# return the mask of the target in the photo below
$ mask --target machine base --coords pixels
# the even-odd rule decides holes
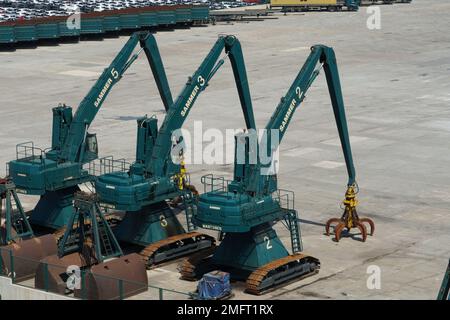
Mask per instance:
[[[233,280],[246,281],[246,293],[259,295],[271,289],[283,286],[291,282],[296,281],[317,273],[320,267],[320,261],[312,256],[297,253],[290,256],[273,229],[270,225],[263,225],[245,233],[225,233],[224,239],[217,249],[201,252],[186,259],[180,266],[181,279],[193,281],[201,278],[204,274],[214,270],[229,272]]]
[[[70,218],[74,212],[73,202],[74,198],[74,194],[80,190],[78,186],[75,186],[56,191],[49,191],[42,195],[39,201],[31,214],[30,220],[29,220],[34,229],[35,226],[56,230],[66,226]]]
[[[174,236],[185,233],[185,231],[173,211],[165,201],[163,201],[145,207],[138,211],[127,212],[123,219],[115,229],[114,234],[119,241],[133,244],[141,246],[147,246],[161,240]]]

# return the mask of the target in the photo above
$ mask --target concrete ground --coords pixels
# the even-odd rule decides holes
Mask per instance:
[[[308,55],[310,46],[319,43],[334,47],[338,61],[359,185],[359,215],[373,218],[376,224],[375,235],[365,243],[349,238],[336,242],[324,235],[324,224],[328,218],[341,215],[340,203],[343,199],[347,177],[323,73],[310,90],[308,97],[295,115],[281,146],[279,187],[296,191],[296,207],[303,222],[301,226],[305,251],[321,260],[322,266],[319,274],[277,290],[259,299],[435,299],[450,255],[450,108],[450,19],[450,2],[435,0],[415,0],[410,4],[381,6],[381,30],[370,30],[365,26],[369,15],[364,7],[358,12],[292,14],[276,16],[280,19],[249,23],[235,23],[158,32],[157,38],[174,95],[180,91],[188,76],[194,72],[220,34],[234,34],[240,39],[244,52],[258,127],[264,126],[281,97],[286,91]],[[51,108],[63,102],[76,107],[103,69],[112,59],[128,38],[124,36],[119,38],[42,47],[0,53],[1,76],[0,113],[0,164],[14,159],[16,143],[33,140],[37,146],[49,147],[51,135]],[[141,58],[134,64],[125,77],[113,90],[90,129],[98,135],[101,154],[132,159],[134,155],[135,118],[145,114],[163,116],[163,109],[145,59]],[[203,128],[240,128],[244,126],[230,67],[227,63],[214,78],[193,109],[184,128],[192,130],[195,121],[203,121]],[[193,290],[196,284],[179,280],[175,262],[149,272],[150,284],[185,292]],[[197,186],[201,175],[211,172],[231,176],[232,164],[224,165],[189,165],[188,168]],[[368,266],[379,266],[381,273],[381,289],[368,289]],[[288,233],[281,225],[275,228],[288,248]],[[242,285],[235,287],[236,298],[255,298],[241,293]],[[26,207],[31,209],[36,198],[22,197]]]

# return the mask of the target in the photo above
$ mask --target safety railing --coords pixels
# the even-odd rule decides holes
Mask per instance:
[[[224,177],[220,176],[214,176],[213,174],[209,174],[201,177],[201,182],[203,186],[204,193],[211,192],[226,192],[228,189],[228,185],[230,184],[231,180],[225,179]]]
[[[293,211],[295,207],[295,195],[293,191],[283,189],[279,189],[271,194],[272,202],[266,201],[262,201],[251,202],[246,206],[242,210],[242,216],[244,221],[248,221],[251,220],[257,216],[260,216],[274,211],[273,202],[277,202],[280,208],[287,211]]]
[[[31,141],[22,143],[16,145],[16,159],[22,161],[33,161],[37,159],[42,161],[40,162],[44,165],[45,154],[48,149],[44,150],[40,148],[35,147],[33,142]]]
[[[295,208],[295,194],[293,191],[282,189],[278,189],[277,191],[272,194],[272,199],[273,199],[279,202],[281,208],[288,210],[294,210]]]
[[[164,288],[146,283],[148,282],[126,280],[92,273],[89,269],[79,267],[75,265],[67,266],[53,264],[28,258],[15,256],[12,250],[5,248],[0,248],[0,276],[11,278],[13,283],[25,287],[39,290],[50,293],[59,294],[67,297],[85,300],[122,300],[126,299],[133,300],[184,300],[194,298],[194,294],[189,292],[184,292],[172,289]]]
[[[221,192],[227,193],[229,184],[233,181],[220,176],[214,176],[213,174],[209,174],[201,177],[201,182],[203,185],[203,193],[212,192],[217,192],[219,196]],[[295,206],[295,195],[293,191],[282,189],[278,189],[271,195],[273,200],[279,202],[281,208],[288,210],[294,210]]]
[[[113,156],[108,156],[89,162],[88,165],[88,170],[90,175],[97,176],[114,172],[125,172],[129,170],[131,164],[124,159],[114,159]]]

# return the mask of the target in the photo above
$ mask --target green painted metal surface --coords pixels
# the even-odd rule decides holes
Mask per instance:
[[[158,24],[161,25],[169,25],[176,24],[176,15],[175,11],[163,10],[165,11],[158,11]]]
[[[192,21],[191,10],[190,8],[178,8],[175,10],[176,14],[176,22],[179,23],[185,23],[190,22]]]
[[[17,42],[23,42],[34,41],[38,40],[36,31],[36,27],[33,25],[27,25],[25,26],[16,26],[15,29],[15,37]]]
[[[241,275],[245,279],[249,273],[260,267],[273,261],[288,256],[289,253],[284,246],[273,228],[268,225],[263,225],[262,227],[243,233],[231,233],[226,235],[213,256],[212,260],[212,264],[227,268],[231,268],[237,270],[241,271],[232,277],[235,279],[239,279]]]
[[[67,228],[61,241],[58,246],[58,256],[62,257],[74,252],[82,252],[88,232],[90,231],[96,258],[100,262],[115,257],[119,257],[123,255],[122,250],[107,221],[102,210],[99,205],[94,196],[89,194],[77,193],[74,197],[74,210],[67,223]],[[90,221],[90,225],[86,224]]]
[[[193,221],[197,226],[208,229],[219,230],[225,232],[248,232],[252,228],[261,224],[261,223],[273,221],[283,216],[287,213],[281,211],[279,202],[270,195],[268,195],[258,198],[254,198],[244,194],[229,192],[216,191],[206,193],[201,195],[197,204],[198,209],[198,213],[194,216]]]
[[[110,13],[103,15],[96,13],[93,15],[87,14],[83,14],[81,20],[81,29],[68,29],[65,17],[51,19],[45,18],[34,23],[29,21],[12,24],[10,23],[0,24],[0,44],[31,41],[35,41],[41,39],[56,39],[60,37],[76,37],[80,35],[101,34],[105,32],[116,31],[123,29],[139,29],[143,27],[162,26],[173,25],[177,23],[188,23],[202,21],[206,21],[209,16],[209,8],[206,6],[174,6],[173,9],[151,7],[141,11],[131,11],[126,14],[118,14]]]
[[[10,176],[22,193],[42,196],[35,209],[36,217],[36,223],[51,228],[63,225],[67,222],[67,216],[71,214],[71,197],[76,190],[78,184],[90,181],[94,179],[82,165],[97,158],[98,149],[95,135],[87,133],[87,129],[94,119],[113,86],[120,80],[125,72],[138,57],[134,50],[139,42],[151,66],[164,102],[167,94],[171,98],[166,78],[154,37],[149,32],[138,32],[133,34],[108,68],[106,68],[100,77],[83,100],[73,115],[71,107],[61,105],[53,109],[52,146],[50,150],[42,150],[34,147],[33,143],[18,144],[16,160],[9,162]]]
[[[121,29],[138,29],[141,27],[140,24],[139,14],[127,14],[123,15],[120,15],[120,23]]]
[[[438,295],[437,300],[450,300],[450,259],[449,262],[439,291]]]
[[[81,34],[87,34],[85,35],[92,34],[100,34],[104,32],[103,23],[103,19],[101,18],[91,18],[89,19],[81,19]]]
[[[57,230],[66,226],[74,211],[73,205],[74,193],[80,190],[76,185],[75,187],[62,188],[61,190],[51,191],[44,193],[33,210],[30,219],[31,225],[36,225]]]
[[[138,131],[137,151],[136,161],[131,167],[129,172],[115,172],[98,177],[95,183],[101,201],[113,205],[117,210],[136,211],[146,206],[164,199],[169,199],[176,195],[177,187],[172,177],[180,172],[180,166],[172,162],[172,134],[182,127],[198,97],[207,87],[208,82],[212,78],[224,61],[219,58],[223,51],[227,53],[230,59],[247,128],[255,128],[253,111],[242,52],[239,41],[234,36],[221,36],[217,41],[198,69],[191,77],[192,81],[188,82],[177,99],[169,109],[159,130],[152,133],[151,129],[146,135],[147,139],[141,139]],[[149,143],[142,155],[139,151],[145,143]],[[141,124],[137,128],[144,128]]]
[[[63,21],[61,22],[59,22],[59,36],[62,37],[78,37],[80,34],[80,29],[76,28],[69,29],[67,26],[67,22]]]
[[[15,28],[12,26],[4,26],[0,27],[0,44],[11,44],[16,42],[15,32]]]
[[[143,246],[165,239],[169,237],[184,233],[185,231],[176,216],[173,210],[164,201],[145,207],[137,212],[127,212],[124,218],[115,231],[115,234],[118,240],[125,242]]]
[[[40,24],[36,25],[36,34],[38,39],[55,39],[59,37],[60,37],[59,27],[59,23],[47,23],[43,24]]]
[[[309,56],[285,95],[280,101],[265,128],[267,132],[276,131],[277,138],[275,146],[270,143],[271,135],[268,136],[269,140],[265,146],[257,140],[257,131],[246,132],[237,135],[235,141],[234,181],[217,180],[210,175],[201,178],[206,190],[200,197],[192,221],[199,227],[224,232],[225,236],[218,249],[213,255],[212,264],[226,270],[231,267],[234,271],[232,275],[235,279],[241,274],[245,277],[249,272],[268,263],[290,255],[271,226],[276,222],[284,220],[290,231],[293,253],[301,249],[301,242],[297,219],[295,214],[294,194],[290,192],[284,193],[277,189],[277,173],[263,173],[263,169],[268,169],[272,163],[262,164],[259,150],[271,157],[286,133],[293,115],[303,101],[307,92],[323,67],[326,77],[332,107],[348,172],[348,186],[355,184],[355,173],[346,120],[344,104],[335,55],[333,49],[322,45],[312,46]]]
[[[0,229],[0,245],[7,245],[14,241],[21,239],[25,240],[26,238],[30,238],[34,236],[33,232],[19,198],[16,192],[14,183],[4,179],[0,179],[0,213],[5,220]],[[6,205],[3,213],[3,203]]]
[[[358,11],[361,4],[361,0],[346,0],[345,3],[346,7],[351,11]]]
[[[175,102],[166,107],[167,114],[158,131],[157,119],[145,117],[137,120],[138,133],[137,134],[136,159],[128,171],[108,173],[97,178],[95,182],[95,187],[101,201],[119,210],[127,211],[125,219],[121,223],[118,229],[118,238],[124,241],[142,245],[147,245],[174,235],[181,234],[185,232],[171,210],[164,210],[160,208],[166,199],[172,199],[183,194],[178,188],[175,177],[180,171],[180,165],[172,162],[172,134],[183,126],[200,93],[206,89],[210,80],[225,61],[219,57],[225,51],[229,56],[245,120],[248,128],[255,128],[255,123],[243,56],[239,41],[233,36],[220,36],[207,56],[185,86]]]
[[[204,6],[193,6],[191,9],[191,16],[193,21],[204,21],[208,19],[209,17],[209,8]]]
[[[139,14],[139,18],[141,27],[146,27],[157,26],[158,24],[158,14],[155,12],[147,12]]]
[[[105,32],[112,31],[117,31],[121,30],[120,16],[107,16],[103,18],[103,27]]]

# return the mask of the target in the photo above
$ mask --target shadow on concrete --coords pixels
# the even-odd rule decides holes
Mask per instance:
[[[347,230],[343,230],[341,234],[341,237],[339,241],[336,240],[334,232],[332,233],[330,233],[330,237],[332,237],[332,241],[337,243],[345,238],[350,238],[353,240],[361,242],[364,242],[362,238],[362,234],[360,232],[356,233],[349,233],[349,231]],[[322,234],[326,236],[326,233],[324,233]],[[369,237],[370,237],[369,233],[368,236]]]
[[[59,38],[59,42],[62,44],[69,44],[78,43],[80,41],[80,37],[78,36],[67,36]]]
[[[80,37],[80,41],[103,41],[104,37],[104,34],[102,33],[100,34],[89,34],[81,35]]]
[[[302,219],[298,219],[299,222],[302,223],[312,225],[320,226],[325,227],[325,223],[322,223],[309,220]]]
[[[37,46],[48,47],[50,47],[59,46],[60,42],[60,41],[59,37],[58,39],[39,39],[37,42]]]

